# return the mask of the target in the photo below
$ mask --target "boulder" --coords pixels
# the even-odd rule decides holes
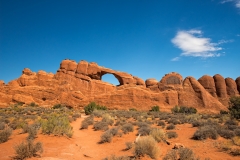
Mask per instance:
[[[150,78],[145,81],[146,87],[148,87],[153,86],[158,84],[158,81],[157,80],[153,78]]]

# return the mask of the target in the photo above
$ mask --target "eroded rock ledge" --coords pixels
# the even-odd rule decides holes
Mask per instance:
[[[109,108],[124,109],[135,108],[141,110],[149,110],[151,106],[158,105],[162,108],[171,108],[176,105],[182,105],[195,107],[201,110],[215,110],[226,109],[228,104],[228,100],[230,96],[239,96],[240,90],[240,76],[235,81],[231,78],[223,78],[221,75],[217,74],[212,77],[207,75],[203,76],[197,80],[192,77],[186,77],[184,80],[181,75],[175,72],[168,73],[159,81],[153,78],[150,78],[145,81],[128,73],[116,71],[111,69],[99,66],[98,64],[93,62],[89,63],[85,61],[75,62],[76,61],[66,59],[62,61],[56,74],[48,73],[44,71],[40,71],[36,73],[27,68],[24,69],[21,76],[5,85],[3,81],[0,81],[0,106],[6,106],[12,103],[21,102],[27,104],[33,102],[43,106],[49,106],[58,103],[62,103],[74,107],[82,107],[92,101],[94,101]],[[113,74],[119,82],[118,86],[113,85],[106,82],[100,81],[105,74]]]

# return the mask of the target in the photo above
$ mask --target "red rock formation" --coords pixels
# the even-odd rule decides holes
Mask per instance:
[[[231,78],[226,78],[225,80],[226,84],[227,94],[230,96],[235,96],[239,95],[239,93],[237,89],[237,85],[235,81]]]
[[[236,80],[237,87],[239,94],[240,92],[240,78],[239,76]]]
[[[240,77],[235,81],[229,78],[226,78],[226,83],[222,76],[216,74],[214,77],[206,76],[201,77],[198,81],[192,77],[187,77],[184,81],[180,74],[174,72],[167,74],[159,81],[155,79],[148,79],[144,82],[142,79],[127,73],[116,71],[100,66],[96,63],[89,63],[85,61],[76,62],[71,60],[63,60],[58,71],[55,75],[51,73],[47,73],[43,71],[33,72],[29,69],[25,68],[19,78],[10,82],[6,85],[3,81],[0,81],[0,106],[6,106],[12,103],[20,102],[28,104],[34,102],[43,106],[50,106],[59,103],[74,107],[82,107],[92,101],[96,102],[107,107],[119,109],[136,108],[140,110],[149,110],[154,105],[159,105],[160,107],[169,109],[176,105],[184,105],[206,110],[212,110],[226,109],[226,99],[233,95],[239,95],[240,83]],[[119,82],[119,86],[117,86],[101,81],[103,75],[110,74],[114,75]]]
[[[205,75],[200,78],[198,80],[201,85],[214,97],[217,97],[215,83],[213,77],[206,75]]]

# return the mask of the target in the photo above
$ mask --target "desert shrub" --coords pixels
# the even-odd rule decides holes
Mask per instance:
[[[47,118],[49,119],[41,119],[40,124],[41,122],[42,133],[45,134],[52,134],[60,136],[65,135],[68,137],[72,137],[73,133],[73,131],[69,121],[68,116],[67,116],[63,114],[59,114],[53,113],[54,114],[49,114],[51,115]]]
[[[155,159],[159,156],[160,150],[158,146],[156,141],[155,141],[153,137],[149,136],[145,137],[143,137],[136,142],[135,144],[134,153],[136,157],[147,155],[154,159]]]
[[[230,114],[233,118],[240,119],[240,97],[231,97],[229,100],[229,105],[228,109]]]
[[[41,142],[34,143],[32,140],[27,140],[29,141],[23,142],[15,146],[14,147],[16,155],[14,158],[15,159],[22,160],[28,158],[34,157],[38,155],[38,153],[42,153],[43,151],[43,147]]]
[[[193,120],[191,123],[193,127],[198,127],[203,126],[204,123],[202,121],[198,120]]]
[[[0,122],[0,130],[4,130],[6,124],[4,122]]]
[[[172,131],[168,132],[166,134],[168,138],[169,139],[173,138],[177,138],[178,136],[176,132]]]
[[[234,144],[238,146],[240,146],[240,136],[236,136],[232,138],[233,145]]]
[[[106,142],[110,143],[112,139],[113,136],[109,130],[105,132],[101,135],[101,138],[100,143],[105,143]]]
[[[35,125],[32,125],[28,127],[28,132],[27,130],[28,135],[27,139],[30,140],[34,140],[32,139],[36,138],[37,134],[37,129]]]
[[[132,124],[131,123],[127,123],[123,125],[121,129],[122,130],[124,134],[126,134],[130,132],[133,132],[134,128]]]
[[[104,114],[102,120],[102,122],[105,122],[109,125],[113,125],[114,121],[112,117],[108,114]]]
[[[236,120],[230,119],[228,120],[223,124],[226,125],[236,125],[237,127],[238,123]]]
[[[82,121],[80,129],[88,129],[89,124],[88,123],[87,121]]]
[[[114,136],[116,136],[118,133],[119,128],[118,127],[114,127],[114,128],[109,129],[109,132]]]
[[[230,139],[235,136],[234,132],[228,129],[221,127],[219,129],[218,127],[217,133],[222,137],[226,139]]]
[[[170,119],[166,121],[169,123],[171,123],[175,125],[178,124],[180,124],[180,121],[176,118],[170,118]]]
[[[81,118],[81,114],[77,113],[76,113],[72,115],[72,118],[75,120],[79,118]]]
[[[148,125],[149,126],[142,126],[142,127],[138,129],[138,134],[140,134],[144,136],[149,135],[151,131],[152,128]]]
[[[122,156],[118,157],[114,155],[109,156],[111,157],[107,157],[102,160],[130,160],[132,159],[127,156]]]
[[[153,128],[150,132],[150,136],[151,136],[158,142],[159,142],[165,139],[165,134],[163,130],[158,128]]]
[[[27,123],[23,123],[22,125],[21,123],[22,132],[20,133],[24,134],[22,133],[27,133],[29,128],[28,124]]]
[[[36,102],[32,102],[29,104],[30,107],[34,107],[38,105],[34,103]]]
[[[105,131],[108,130],[108,123],[100,121],[101,122],[96,122],[93,126],[93,127],[95,131],[101,130]]]
[[[240,149],[238,148],[233,148],[235,149],[231,149],[230,154],[234,156],[240,156]]]
[[[133,143],[131,142],[127,142],[125,143],[126,147],[126,150],[130,150],[133,146]]]
[[[157,125],[159,126],[163,126],[161,127],[164,128],[166,124],[164,123],[166,122],[159,120],[161,121],[158,121]]]
[[[95,110],[97,109],[93,110],[92,114],[94,117],[98,117],[98,118],[103,116],[104,112],[105,113],[107,112],[103,110]]]
[[[220,114],[222,115],[229,114],[229,112],[224,110],[220,110]]]
[[[0,143],[3,143],[7,141],[11,135],[12,133],[12,129],[10,127],[6,126],[5,127],[3,130],[0,130]]]
[[[173,124],[169,124],[166,128],[167,130],[171,130],[175,129],[175,125]]]
[[[56,104],[51,108],[56,109],[60,109],[66,106],[63,105],[61,104]]]
[[[197,109],[192,107],[180,106],[181,107],[176,106],[175,107],[171,109],[172,113],[179,113],[192,114],[196,114],[197,113]]]
[[[240,128],[238,128],[234,130],[234,134],[237,136],[240,136]]]
[[[213,139],[217,139],[218,135],[218,134],[215,128],[209,125],[205,126],[200,127],[195,133],[194,132],[193,139],[198,140],[203,140],[209,138]]]
[[[182,160],[199,160],[199,158],[197,158],[191,149],[187,148],[181,148],[177,150],[172,150],[168,151],[168,152],[165,156],[164,158],[163,156],[163,160],[179,160],[177,159]]]
[[[160,111],[159,106],[152,106],[150,111],[153,112],[159,112]]]
[[[97,105],[95,102],[92,102],[90,103],[86,106],[84,108],[85,114],[87,115],[91,114],[94,110],[106,110],[108,109],[104,106]]]
[[[136,111],[138,110],[134,108],[130,108],[129,111]]]
[[[139,128],[144,127],[150,127],[148,123],[144,122],[138,122],[137,125]]]

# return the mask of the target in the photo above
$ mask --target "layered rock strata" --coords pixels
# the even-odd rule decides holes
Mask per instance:
[[[214,110],[227,109],[227,105],[229,97],[234,96],[239,96],[240,88],[240,76],[235,80],[228,78],[224,79],[221,75],[217,74],[212,77],[207,75],[205,75],[197,80],[192,77],[186,77],[184,80],[181,75],[174,72],[167,74],[159,81],[153,78],[148,79],[145,81],[140,78],[124,72],[121,72],[99,66],[96,62],[89,63],[85,61],[81,61],[78,63],[72,60],[66,60],[62,61],[56,74],[48,73],[44,71],[40,71],[36,73],[27,68],[24,69],[21,76],[5,85],[3,81],[0,81],[0,106],[7,106],[11,104],[19,102],[28,104],[34,102],[42,106],[50,106],[59,103],[65,104],[72,107],[82,107],[92,101],[108,107],[112,109],[124,109],[135,108],[139,110],[149,110],[154,105],[158,105],[163,108],[171,108],[176,105],[180,105],[189,106],[204,110]],[[113,74],[119,82],[118,86],[102,81],[102,77],[106,74]]]

